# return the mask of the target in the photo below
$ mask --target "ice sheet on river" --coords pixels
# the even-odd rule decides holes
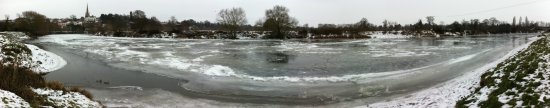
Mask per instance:
[[[161,39],[127,38],[103,37],[80,35],[51,35],[40,38],[40,42],[49,42],[84,51],[79,54],[86,56],[98,55],[110,63],[126,68],[137,70],[142,70],[140,65],[166,67],[182,71],[200,73],[217,77],[224,77],[228,76],[263,81],[273,80],[294,81],[345,81],[397,74],[408,70],[422,68],[442,62],[451,62],[462,56],[475,55],[474,51],[481,51],[488,48],[478,48],[472,51],[467,51],[477,46],[468,44],[479,44],[485,41],[468,40],[461,42],[456,40],[448,41],[417,41],[411,42],[405,39],[382,39],[360,40],[313,41],[309,40],[304,41],[300,40],[293,41],[267,40],[215,40]],[[162,75],[177,77],[182,74],[171,72],[158,72]],[[351,63],[357,65],[346,66]],[[425,58],[433,58],[428,60]],[[120,64],[131,65],[126,66]],[[365,67],[356,69],[358,67]]]
[[[225,96],[239,100],[244,99],[248,96],[258,96],[261,101],[272,102],[271,98],[281,99],[290,101],[299,100],[321,99],[324,103],[325,99],[337,101],[368,97],[385,97],[417,90],[443,82],[469,72],[478,68],[487,62],[493,61],[510,50],[527,42],[523,38],[497,37],[456,38],[432,39],[379,39],[357,40],[213,40],[167,39],[151,39],[100,37],[80,35],[53,35],[40,38],[41,42],[54,44],[86,58],[99,59],[112,66],[171,77],[184,81],[176,81],[180,88],[170,88],[166,90],[177,91],[182,88],[188,91]]]
[[[395,98],[391,100],[384,101],[376,103],[366,106],[360,106],[357,108],[367,107],[371,108],[384,107],[423,107],[427,108],[446,107],[455,107],[456,102],[462,98],[470,94],[475,86],[479,85],[480,77],[484,72],[490,69],[495,67],[499,63],[503,62],[508,58],[514,56],[517,52],[522,50],[528,47],[531,43],[540,38],[531,38],[529,44],[525,44],[512,50],[507,54],[495,61],[489,63],[471,72],[465,74],[459,77],[454,79],[437,85],[415,93],[406,96]]]

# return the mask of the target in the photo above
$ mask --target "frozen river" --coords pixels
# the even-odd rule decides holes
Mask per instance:
[[[155,100],[167,98],[193,100],[189,102],[174,102],[165,104],[193,104],[202,102],[206,105],[212,105],[212,101],[220,101],[232,103],[245,103],[258,104],[269,103],[301,105],[319,105],[352,100],[363,99],[367,102],[379,101],[385,97],[409,93],[443,82],[469,72],[501,57],[510,50],[527,42],[532,35],[503,35],[436,38],[382,39],[348,40],[210,40],[122,38],[89,36],[85,35],[48,35],[37,40],[36,44],[65,58],[68,63],[65,67],[46,76],[48,79],[61,81],[71,86],[82,86],[91,89],[97,99],[108,105],[123,105],[139,102],[144,106],[163,102],[151,102]]]

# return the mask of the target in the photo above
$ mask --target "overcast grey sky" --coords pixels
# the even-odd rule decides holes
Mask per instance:
[[[102,13],[112,13],[127,14],[133,10],[141,10],[145,11],[148,17],[155,16],[163,21],[168,19],[170,16],[174,16],[180,21],[184,19],[206,20],[215,21],[217,12],[221,9],[235,7],[242,7],[247,14],[248,22],[252,24],[264,16],[265,10],[271,8],[275,5],[283,5],[290,9],[290,15],[296,18],[300,21],[300,25],[305,24],[316,25],[320,23],[355,23],[365,16],[371,23],[379,24],[385,19],[407,24],[415,22],[428,16],[435,16],[437,24],[442,21],[448,24],[452,21],[465,19],[478,18],[482,19],[486,18],[495,17],[500,20],[511,21],[513,16],[527,16],[532,21],[550,21],[550,0],[0,0],[0,15],[8,15],[15,19],[17,13],[28,10],[33,10],[43,14],[51,18],[65,18],[71,15],[83,16],[85,12],[86,3],[88,3],[92,15],[98,16]]]

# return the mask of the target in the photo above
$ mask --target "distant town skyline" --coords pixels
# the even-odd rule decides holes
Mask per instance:
[[[102,14],[114,13],[119,14],[129,14],[130,11],[137,10],[143,10],[146,14],[148,18],[154,16],[163,21],[168,20],[171,16],[175,16],[179,21],[186,19],[193,19],[197,21],[202,21],[207,20],[212,22],[216,22],[216,16],[219,10],[234,7],[240,7],[244,9],[247,15],[248,23],[253,24],[259,19],[264,17],[265,10],[269,9],[276,5],[287,6],[290,10],[290,15],[299,20],[299,25],[308,24],[313,27],[319,24],[346,24],[358,22],[363,17],[368,19],[370,23],[379,24],[385,19],[403,24],[411,24],[416,22],[420,19],[425,20],[425,16],[435,16],[437,25],[441,20],[447,24],[456,21],[474,19],[486,19],[491,17],[495,17],[502,21],[510,22],[514,16],[518,17],[523,17],[528,16],[530,21],[550,21],[550,0],[486,0],[482,1],[476,0],[386,0],[307,0],[272,0],[268,1],[262,0],[181,0],[177,1],[167,0],[117,0],[115,1],[109,0],[14,0],[0,0],[0,16],[8,15],[12,18],[16,18],[19,13],[30,10],[38,12],[45,15],[50,18],[66,18],[73,14],[80,18],[85,15],[87,3],[89,7],[90,14],[98,17]]]

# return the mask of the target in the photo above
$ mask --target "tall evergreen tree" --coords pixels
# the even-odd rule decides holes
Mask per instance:
[[[520,22],[518,22],[518,26],[522,26],[522,18],[521,15],[518,21]]]
[[[419,32],[421,32],[424,28],[424,26],[422,20],[420,19],[414,26],[414,31]]]
[[[514,26],[515,28],[516,24],[516,17],[515,16],[513,17],[512,26]]]
[[[529,26],[530,24],[529,20],[528,20],[527,16],[525,16],[525,20],[524,24],[525,26]]]

